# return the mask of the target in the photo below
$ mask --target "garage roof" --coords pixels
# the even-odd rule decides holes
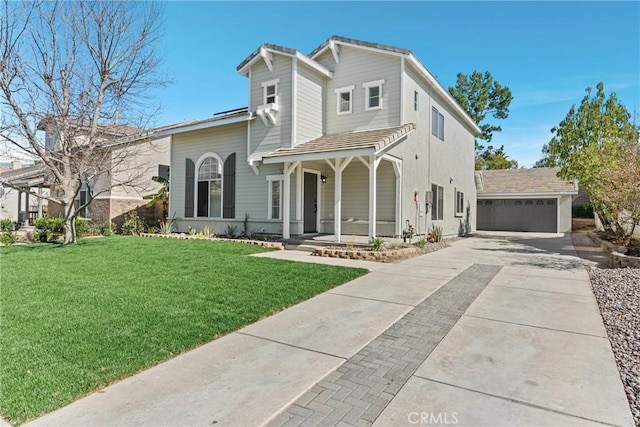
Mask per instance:
[[[506,195],[547,194],[551,195],[576,194],[578,191],[577,184],[572,181],[566,181],[558,177],[559,168],[533,168],[531,169],[489,170],[476,172],[476,185],[478,193],[478,197],[490,195],[495,195],[502,194]]]

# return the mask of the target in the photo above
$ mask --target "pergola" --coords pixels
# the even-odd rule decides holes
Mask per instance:
[[[16,190],[18,194],[16,216],[18,225],[22,226],[29,222],[30,224],[36,219],[43,216],[43,209],[42,198],[36,196],[32,196],[33,193],[42,194],[42,189],[50,187],[45,177],[44,168],[40,165],[35,165],[29,167],[6,172],[1,175],[0,179],[0,183],[4,187],[8,187]],[[31,197],[36,197],[38,207],[36,211],[29,211],[29,203]]]

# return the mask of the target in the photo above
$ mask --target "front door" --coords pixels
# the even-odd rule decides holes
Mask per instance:
[[[317,213],[318,209],[317,202],[317,181],[318,177],[317,174],[305,172],[304,175],[304,233],[313,233],[317,232]]]

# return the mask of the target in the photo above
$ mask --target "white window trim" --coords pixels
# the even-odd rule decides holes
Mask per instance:
[[[363,82],[363,87],[365,90],[365,111],[367,111],[383,109],[383,86],[385,83],[385,79],[378,80],[364,83]],[[375,107],[369,107],[369,89],[373,87],[379,87],[379,105]]]
[[[462,217],[464,214],[464,192],[456,188],[455,191],[455,205],[454,209],[455,213],[455,217]],[[461,194],[462,196],[462,202],[460,208],[460,210],[458,210],[458,195]]]
[[[438,109],[434,106],[432,106],[432,110],[431,121],[432,119],[431,128],[431,134],[440,140],[444,142],[445,140],[444,126],[445,120],[444,114]],[[436,112],[437,116],[436,128],[437,130],[435,134],[433,131],[433,125],[434,127],[433,118],[433,112]],[[440,122],[439,118],[442,117],[442,129],[440,129],[439,122]],[[440,132],[442,135],[442,137],[440,137]]]
[[[337,115],[351,114],[353,111],[353,92],[355,89],[355,85],[351,85],[351,86],[335,89],[336,97],[336,108]],[[341,99],[341,94],[348,92],[350,94],[349,103],[349,107],[348,111],[340,111]]]
[[[261,84],[263,91],[263,104],[261,105],[267,105],[267,87],[270,86],[274,85],[275,87],[275,102],[272,104],[277,104],[278,100],[278,86],[280,79],[278,78],[279,79],[268,80],[270,81],[262,82]]]
[[[200,156],[200,157],[195,164],[194,194],[194,218],[223,219],[224,197],[224,162],[218,154],[212,152],[208,152]],[[206,216],[198,216],[198,183],[200,182],[199,175],[199,170],[202,163],[209,157],[213,157],[219,162],[221,169],[221,176],[220,181],[221,185],[220,208],[220,213],[219,217],[214,217],[210,216],[211,208],[209,205],[209,214]]]
[[[282,193],[284,177],[283,173],[278,175],[267,175],[266,179],[268,183],[268,207],[267,218],[270,220],[275,219],[279,220],[282,219],[283,199],[283,191]],[[273,188],[272,184],[275,180],[280,182],[280,203],[279,205],[280,215],[278,218],[274,218],[272,214]]]

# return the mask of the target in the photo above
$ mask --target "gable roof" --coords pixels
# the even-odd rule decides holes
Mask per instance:
[[[376,51],[380,53],[392,55],[404,58],[406,62],[413,67],[427,84],[432,87],[437,95],[442,98],[445,104],[449,106],[460,119],[463,124],[474,133],[478,134],[482,131],[465,110],[461,107],[448,91],[424,65],[411,50],[397,47],[333,35],[310,53],[309,56],[313,61],[326,50],[331,48],[332,44],[340,44],[363,49]]]
[[[559,168],[532,168],[530,169],[488,170],[476,172],[476,180],[478,197],[486,196],[540,194],[557,195],[574,194],[578,194],[577,184],[572,181],[566,181],[558,177]]]
[[[237,67],[237,72],[245,76],[248,76],[249,69],[258,61],[271,53],[275,53],[296,58],[311,68],[323,75],[329,77],[333,77],[333,73],[321,64],[313,60],[295,49],[268,43],[264,43],[243,60]]]
[[[340,133],[322,136],[318,138],[290,148],[281,148],[268,154],[264,159],[264,163],[282,162],[284,157],[293,159],[298,156],[309,155],[321,158],[330,158],[338,156],[345,156],[345,152],[349,151],[354,153],[361,150],[362,154],[351,154],[354,155],[365,155],[366,150],[373,154],[396,142],[397,142],[415,129],[415,124],[409,123],[401,126],[370,130]],[[267,159],[275,159],[270,161]]]

